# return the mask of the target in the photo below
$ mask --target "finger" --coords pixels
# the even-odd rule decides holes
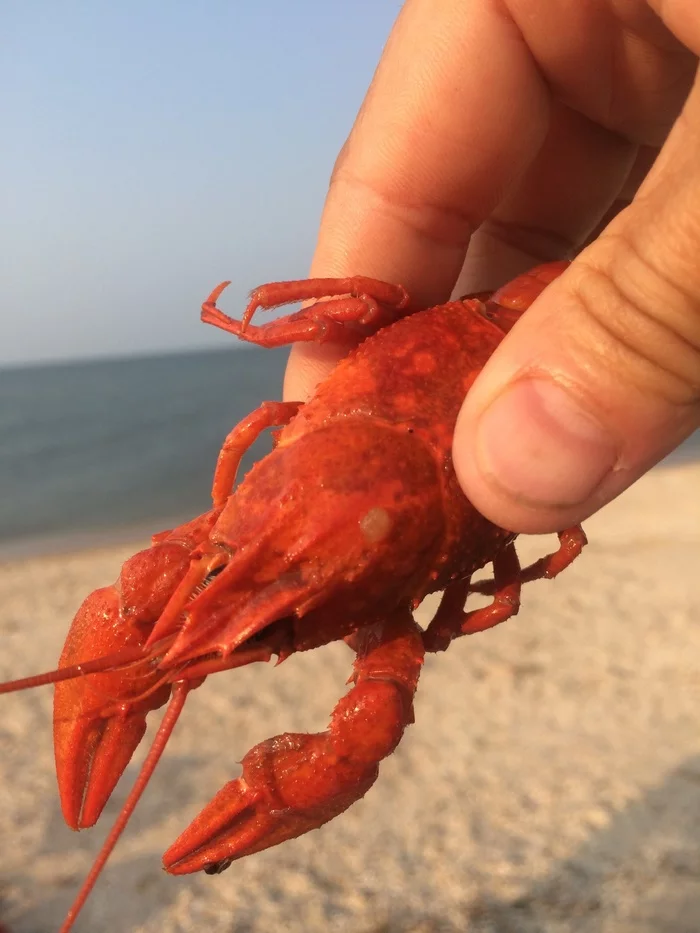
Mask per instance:
[[[365,270],[371,276],[401,280],[421,308],[446,299],[457,277],[472,231],[488,216],[535,156],[548,129],[550,96],[516,27],[490,3],[466,4],[461,0],[409,0],[397,21],[364,105],[336,166],[325,208],[312,269],[338,275],[349,267]]]
[[[581,136],[581,147],[567,146],[582,165],[596,166],[596,148],[625,148],[619,132],[637,141],[663,138],[686,91],[691,70],[678,43],[657,19],[638,15],[644,4],[631,5],[620,19],[593,6],[541,5],[535,15],[519,2],[466,4],[458,0],[410,0],[399,17],[360,115],[339,158],[324,212],[313,268],[314,275],[344,275],[359,272],[406,285],[418,308],[445,300],[462,264],[469,235],[518,181],[536,153],[549,122],[549,87],[590,117],[571,117],[588,126],[585,132],[572,131],[569,143]],[[587,190],[586,181],[574,171],[566,172],[566,156],[551,159],[544,192],[530,184],[535,216],[528,218],[522,203],[523,235],[530,234],[529,252],[545,256],[541,233],[548,239],[546,212],[553,206],[576,227],[584,220],[587,207],[600,215],[610,202]],[[306,345],[292,349],[285,384],[285,398],[306,398],[348,348]],[[500,235],[492,264],[517,248]],[[556,202],[551,182],[569,177],[573,183]],[[597,176],[599,190],[609,179],[606,168]],[[556,224],[550,224],[550,244],[556,240]],[[491,255],[487,230],[480,239]],[[580,242],[573,230],[561,236]],[[609,127],[607,132],[594,124],[597,119]],[[616,57],[607,53],[619,45]],[[515,233],[514,222],[504,232]]]
[[[427,307],[447,299],[461,269],[470,235],[502,198],[537,152],[548,128],[549,93],[517,29],[494,3],[465,3],[461,0],[408,0],[398,18],[365,101],[336,166],[325,205],[311,275],[332,276],[362,274],[405,285],[416,307]],[[294,348],[285,388],[285,397],[304,398],[318,370],[327,371],[343,350]]]
[[[548,132],[542,146],[513,192],[480,228],[472,239],[467,259],[454,290],[456,296],[497,285],[539,262],[564,256],[576,249],[617,197],[631,196],[631,183],[636,188],[649,159],[637,160],[638,147],[562,105],[553,104]],[[327,346],[307,345],[300,348],[288,370],[286,398],[306,397],[346,352],[347,347],[334,347],[329,354]]]
[[[487,217],[529,165],[548,127],[551,89],[614,132],[628,132],[637,141],[666,134],[689,71],[660,21],[643,22],[631,12],[623,22],[593,6],[541,5],[536,12],[517,2],[465,4],[460,0],[409,0],[396,23],[369,93],[336,166],[323,216],[312,275],[364,274],[405,284],[418,308],[445,300],[460,271],[471,232]],[[304,398],[348,348],[302,346],[293,349],[284,392],[288,398]],[[619,44],[619,55],[611,56],[608,49]],[[569,189],[584,194],[582,186]]]
[[[456,298],[474,291],[495,287],[540,262],[574,254],[616,200],[623,196],[637,158],[638,146],[601,127],[561,104],[553,103],[549,130],[541,148],[511,195],[502,202],[472,238],[466,262],[453,293]]]
[[[530,309],[500,346],[468,395],[457,425],[454,449],[455,468],[468,496],[490,519],[514,531],[544,532],[559,529],[582,520],[621,492],[700,425],[700,110],[700,83],[697,79],[683,111],[635,200]]]
[[[620,192],[599,221],[585,239],[584,245],[589,245],[603,232],[622,210],[629,207],[659,154],[659,149],[655,147],[640,146],[633,165]]]

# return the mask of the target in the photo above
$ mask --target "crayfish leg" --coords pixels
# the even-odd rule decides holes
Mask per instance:
[[[521,570],[513,541],[505,546],[493,560],[494,575],[492,579],[472,584],[469,579],[458,581],[447,587],[435,616],[424,633],[426,652],[445,650],[452,639],[461,635],[474,634],[491,628],[519,613],[521,584],[540,579],[553,579],[573,562],[587,543],[587,538],[581,526],[574,526],[558,533],[559,549]],[[469,612],[464,612],[464,605],[470,592],[493,596],[492,604]]]
[[[421,631],[406,609],[385,622],[359,631],[355,643],[357,654],[352,679],[354,686],[336,705],[327,731],[315,734],[283,734],[258,744],[242,759],[242,776],[224,786],[164,855],[164,868],[174,875],[202,870],[216,874],[235,860],[308,832],[333,819],[364,795],[377,778],[379,762],[394,750],[407,726],[413,721],[412,703],[424,655]]]
[[[525,583],[543,579],[553,579],[569,566],[580,554],[584,546],[588,543],[585,533],[580,525],[575,525],[558,533],[559,549],[537,560],[520,571],[520,582]],[[476,592],[486,595],[493,595],[496,589],[496,583],[493,579],[479,582],[470,586],[470,592]]]
[[[551,580],[568,567],[580,554],[584,546],[588,543],[585,533],[580,525],[575,525],[558,533],[559,545],[558,550],[538,560],[521,571],[522,583],[545,578]]]
[[[424,642],[427,651],[439,651],[447,648],[452,639],[461,635],[473,634],[487,630],[505,621],[519,612],[522,575],[515,545],[511,542],[499,551],[493,560],[494,578],[489,583],[493,588],[493,600],[489,605],[469,612],[464,612],[464,605],[468,594],[478,588],[470,585],[469,580],[457,582],[447,587],[438,611],[424,633]]]
[[[269,283],[258,287],[251,292],[250,300],[243,317],[244,326],[248,323],[257,309],[270,309],[285,304],[316,299],[341,298],[348,296],[355,299],[364,299],[368,298],[397,310],[406,309],[409,300],[405,289],[401,286],[363,276],[340,278],[312,278]]]
[[[261,286],[254,290],[241,322],[229,317],[216,306],[216,302],[226,284],[216,288],[202,306],[201,321],[218,327],[246,341],[268,348],[299,342],[347,342],[348,328],[357,330],[358,325],[369,334],[407,314],[408,295],[403,287],[364,277],[353,277],[341,279],[311,279],[272,283]],[[273,308],[284,304],[315,299],[315,303],[297,312],[260,326],[250,324],[255,310]]]
[[[227,436],[219,454],[213,479],[212,496],[214,509],[222,507],[232,492],[240,462],[244,454],[264,430],[270,427],[288,424],[297,413],[302,404],[301,402],[274,402],[266,401],[234,427]]]

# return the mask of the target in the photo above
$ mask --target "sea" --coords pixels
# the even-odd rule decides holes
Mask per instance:
[[[209,508],[213,469],[224,438],[234,425],[264,400],[280,399],[288,349],[239,348],[145,357],[88,361],[0,369],[0,556],[70,549],[150,534],[198,515]],[[241,473],[271,448],[270,439],[261,439],[243,461]]]
[[[78,548],[149,535],[208,510],[213,469],[224,437],[235,424],[264,400],[280,399],[288,349],[264,350],[253,347],[146,357],[79,362],[0,369],[0,557]],[[700,431],[659,466],[700,458]],[[241,474],[270,449],[270,439],[260,439],[242,464]]]

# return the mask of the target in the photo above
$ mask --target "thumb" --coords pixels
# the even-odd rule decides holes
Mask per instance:
[[[453,453],[456,473],[468,497],[488,518],[509,530],[534,533],[554,531],[582,521],[626,488],[700,426],[700,83],[697,78],[694,88],[657,161],[632,204],[574,262],[529,309],[498,348],[474,384],[461,411],[455,431]]]

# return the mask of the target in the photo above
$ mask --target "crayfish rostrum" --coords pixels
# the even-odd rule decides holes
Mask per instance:
[[[126,560],[116,584],[90,594],[76,614],[56,671],[0,686],[0,693],[55,682],[54,740],[61,802],[66,821],[74,830],[94,825],[146,729],[146,713],[170,702],[139,777],[62,928],[69,930],[150,777],[189,692],[214,673],[344,640],[356,654],[350,689],[333,710],[327,731],[316,734],[285,734],[263,741],[243,758],[241,776],[224,787],[164,855],[164,868],[170,873],[220,872],[233,861],[321,826],[361,798],[377,778],[379,762],[393,751],[413,716],[413,700],[425,652],[444,650],[453,638],[489,629],[517,612],[522,582],[556,575],[577,556],[586,540],[579,526],[561,532],[558,551],[521,570],[512,533],[489,522],[475,510],[459,488],[450,458],[453,430],[464,396],[495,347],[536,296],[566,267],[562,262],[539,267],[492,294],[481,293],[411,314],[405,289],[361,277],[276,283],[255,290],[241,322],[229,318],[215,306],[226,282],[203,304],[202,319],[263,347],[304,340],[333,341],[348,327],[366,337],[305,403],[266,402],[227,435],[215,470],[212,510],[184,525],[155,536],[151,547]],[[240,457],[265,428],[280,426],[273,449],[235,486]],[[294,314],[259,327],[250,323],[254,310],[305,299],[317,301]],[[411,612],[429,592],[445,591],[435,617],[423,631]],[[470,591],[493,597],[485,607],[464,611]],[[473,584],[472,573],[491,563],[494,578]]]

